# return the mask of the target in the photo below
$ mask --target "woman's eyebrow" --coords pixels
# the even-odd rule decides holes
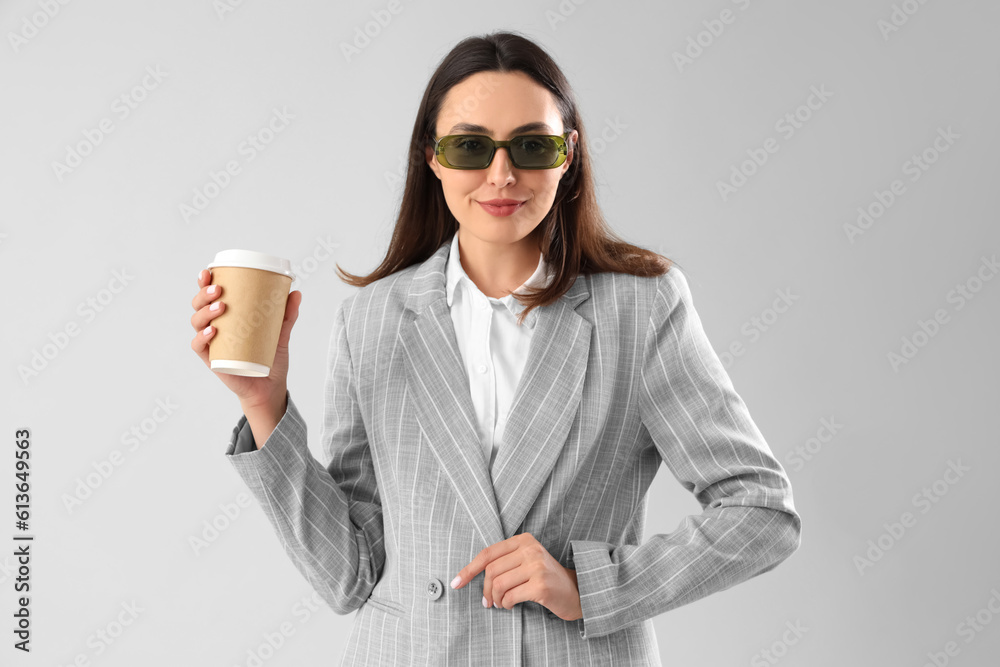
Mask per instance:
[[[492,135],[493,131],[480,125],[467,123],[459,123],[452,127],[449,133],[464,132]],[[532,122],[519,126],[512,131],[512,135],[516,135],[523,132],[542,131],[553,133],[552,128],[545,123],[541,122]]]

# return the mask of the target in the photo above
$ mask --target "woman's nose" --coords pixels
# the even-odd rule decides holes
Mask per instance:
[[[487,180],[492,184],[496,184],[501,183],[506,184],[514,181],[513,166],[509,158],[508,148],[504,147],[498,147],[495,152],[491,163],[487,168]]]

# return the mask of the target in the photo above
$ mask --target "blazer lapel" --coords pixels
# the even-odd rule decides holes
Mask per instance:
[[[538,309],[539,314],[532,337],[525,368],[514,394],[503,435],[492,469],[492,478],[505,539],[516,533],[549,476],[564,446],[580,405],[590,349],[592,323],[576,312],[576,307],[589,297],[585,279],[580,276],[558,302]]]
[[[580,276],[558,302],[536,309],[538,314],[524,371],[515,391],[504,433],[491,474],[476,427],[476,414],[446,299],[444,271],[450,248],[450,239],[416,269],[405,304],[410,316],[404,316],[399,336],[405,351],[408,392],[415,407],[416,416],[433,453],[487,546],[515,535],[554,466],[578,411],[589,353],[592,324],[576,312],[577,306],[589,297],[585,279]]]

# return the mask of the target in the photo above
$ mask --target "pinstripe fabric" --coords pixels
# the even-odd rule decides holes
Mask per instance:
[[[503,445],[491,470],[482,456],[469,389],[445,297],[446,242],[429,259],[358,290],[338,307],[330,343],[321,439],[325,465],[309,454],[305,421],[288,392],[288,409],[263,448],[256,450],[245,416],[239,418],[227,450],[230,462],[261,505],[295,566],[339,615],[358,610],[339,665],[357,665],[661,665],[651,618],[773,569],[800,546],[800,523],[788,478],[750,416],[704,333],[685,277],[676,266],[655,279],[608,273],[579,277],[559,302],[540,308],[527,360],[510,408]],[[522,532],[529,532],[564,566],[576,569],[584,618],[567,622],[535,602],[520,603],[510,610],[481,607],[483,573],[459,591],[447,584],[482,548]],[[703,513],[686,517],[673,532],[643,538],[648,488],[662,462],[699,503]]]
[[[511,294],[498,298],[488,297],[470,279],[461,264],[457,232],[452,238],[445,270],[446,298],[477,419],[477,426],[485,457],[491,467],[502,443],[506,420],[516,387],[526,362],[537,312],[533,310],[520,326],[515,320],[525,308],[514,295],[523,293],[525,287],[537,287],[549,285],[554,277],[540,251],[537,266],[531,276]]]

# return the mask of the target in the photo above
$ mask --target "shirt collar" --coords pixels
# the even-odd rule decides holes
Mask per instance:
[[[447,303],[450,309],[454,300],[454,293],[458,283],[464,280],[467,287],[478,289],[465,272],[460,262],[457,232],[453,236],[445,272],[446,282],[446,293]],[[540,251],[539,261],[534,272],[514,293],[523,294],[525,287],[535,287],[546,286],[552,282],[555,276],[551,272],[548,264]],[[499,299],[516,318],[526,308],[512,293]],[[529,328],[533,328],[537,317],[537,308],[530,312],[523,324]]]

